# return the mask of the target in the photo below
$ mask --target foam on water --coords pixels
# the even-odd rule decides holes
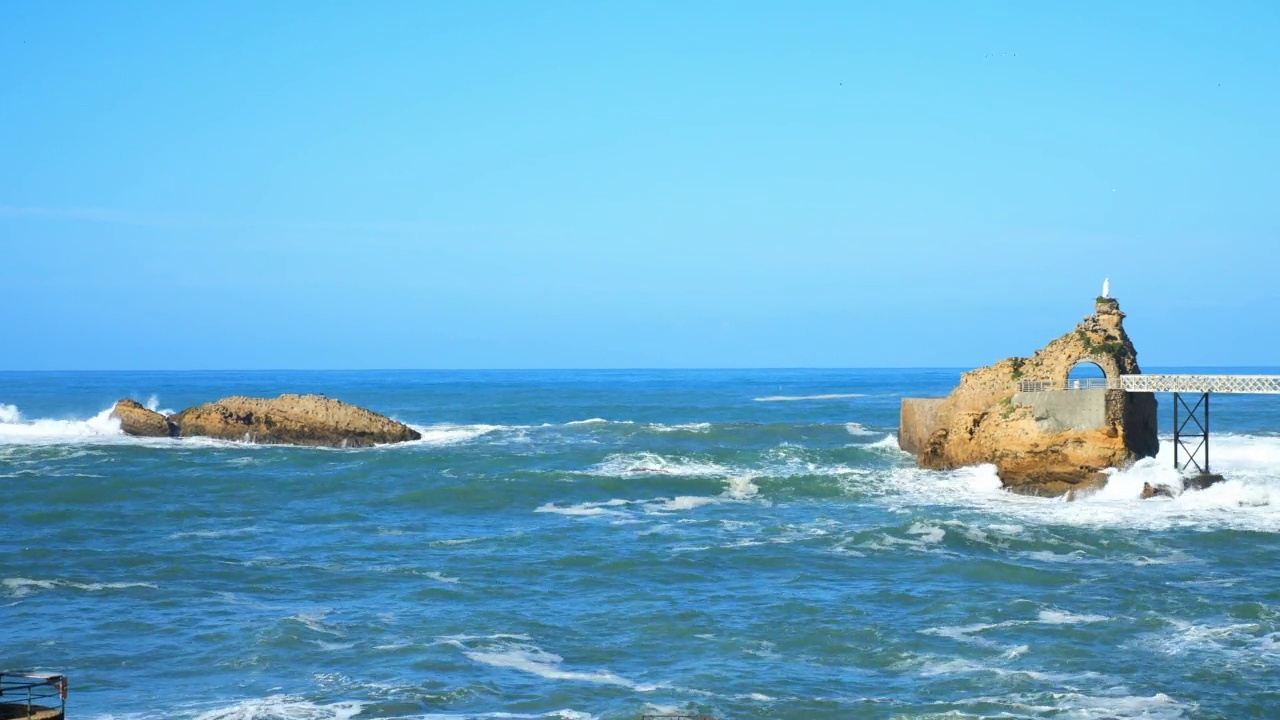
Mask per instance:
[[[1027,713],[1034,713],[1033,717],[1050,717],[1062,720],[1179,720],[1186,717],[1186,713],[1194,709],[1196,705],[1179,702],[1163,692],[1151,696],[1129,695],[1120,693],[1089,695],[1072,688],[1038,693],[1016,693],[1005,696],[981,696],[955,701],[956,705],[982,708],[982,716],[987,717],[991,707],[1006,708],[1011,712],[1006,716],[1019,718],[1028,717]],[[969,712],[956,717],[972,717]]]
[[[1038,618],[1039,623],[1055,625],[1070,624],[1082,624],[1103,622],[1109,619],[1107,616],[1094,614],[1079,614],[1053,609],[1048,609],[1039,611]]]
[[[464,443],[500,430],[510,429],[504,426],[480,424],[470,425],[439,424],[427,426],[410,425],[410,427],[420,433],[421,440],[398,444],[385,447],[396,448],[415,445],[442,446]]]
[[[845,429],[850,435],[858,437],[872,436],[878,434],[874,431],[868,429],[860,423],[854,422],[845,423]]]
[[[607,670],[565,670],[563,657],[544,650],[521,636],[509,635],[479,639],[454,637],[447,639],[449,644],[462,648],[464,656],[475,662],[495,667],[512,669],[538,676],[546,679],[620,686],[641,692],[653,691],[657,686],[637,683]]]
[[[16,424],[21,422],[21,414],[16,406],[7,404],[0,404],[0,425],[7,424]]]
[[[683,457],[669,458],[649,452],[610,455],[601,463],[591,469],[589,474],[614,477],[631,477],[642,474],[658,474],[688,477],[720,477],[735,474],[733,469],[713,462],[709,462]]]
[[[1172,467],[1170,442],[1162,442],[1159,457],[1141,460],[1125,470],[1113,471],[1105,488],[1077,499],[1028,497],[1004,491],[992,464],[947,471],[929,471],[904,466],[888,472],[885,499],[893,505],[939,505],[977,509],[1022,523],[1057,524],[1085,527],[1116,527],[1155,530],[1182,527],[1201,529],[1225,528],[1280,533],[1280,438],[1271,436],[1227,435],[1214,438],[1214,469],[1228,479],[1202,490],[1181,490],[1182,478]],[[1174,497],[1142,500],[1140,496],[1145,484],[1173,487]]]
[[[126,437],[121,430],[119,420],[111,417],[111,407],[86,420],[39,419],[25,422],[18,408],[12,405],[0,405],[0,445],[11,444],[48,444],[102,440],[118,440]]]
[[[319,704],[296,696],[286,695],[273,695],[268,697],[249,699],[227,706],[205,711],[195,716],[194,720],[349,720],[360,714],[366,704],[361,702],[347,701],[328,704]]]
[[[717,496],[678,496],[671,498],[658,498],[641,500],[615,499],[599,502],[587,502],[564,506],[553,503],[546,503],[536,508],[534,512],[584,517],[607,516],[625,516],[634,511],[646,514],[681,512],[724,502],[743,502],[755,498],[761,489],[753,482],[753,476],[733,476],[725,479],[725,491]]]
[[[13,405],[0,404],[0,445],[46,445],[72,443],[127,443],[157,447],[225,446],[246,447],[264,447],[256,444],[205,438],[144,438],[127,436],[121,429],[120,421],[111,416],[112,408],[107,408],[90,418],[82,420],[66,419],[46,419],[24,420],[21,411]],[[437,424],[427,426],[409,425],[423,436],[419,441],[383,446],[389,448],[410,447],[415,445],[442,446],[464,443],[494,432],[513,429],[508,426],[479,424],[469,425]],[[159,408],[158,398],[152,394],[145,404],[148,409],[166,414],[173,411]]]
[[[712,426],[709,422],[696,422],[671,425],[667,425],[655,423],[647,426],[652,431],[665,433],[670,432],[683,432],[704,433],[709,432]]]
[[[1211,657],[1228,662],[1244,662],[1272,666],[1280,666],[1280,632],[1269,631],[1271,626],[1262,623],[1212,622],[1198,623],[1175,619],[1168,619],[1169,629],[1150,635],[1148,644],[1164,655],[1201,658]]]
[[[160,589],[154,583],[134,582],[82,583],[61,579],[49,580],[43,580],[21,577],[7,578],[0,582],[11,597],[23,597],[29,595],[38,590],[53,590],[59,588],[69,588],[89,592],[95,592],[118,589],[139,588]]]

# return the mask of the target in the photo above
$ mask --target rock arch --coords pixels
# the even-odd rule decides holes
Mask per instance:
[[[1076,358],[1072,361],[1064,364],[1059,374],[1053,378],[1056,386],[1063,387],[1067,382],[1071,372],[1081,365],[1090,364],[1097,366],[1108,380],[1113,380],[1119,377],[1122,373],[1118,363],[1115,358],[1109,355],[1091,354],[1086,354]]]

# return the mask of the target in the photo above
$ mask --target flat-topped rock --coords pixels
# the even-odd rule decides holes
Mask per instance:
[[[177,428],[163,415],[147,408],[136,401],[127,398],[119,400],[112,409],[111,417],[119,419],[122,431],[131,436],[148,437],[170,437],[177,434]]]
[[[202,437],[258,443],[332,447],[366,447],[421,439],[420,434],[406,425],[369,410],[320,395],[285,394],[273,399],[234,396],[184,410],[170,418],[181,437]]]

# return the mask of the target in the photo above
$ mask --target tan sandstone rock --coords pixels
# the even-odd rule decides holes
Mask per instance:
[[[131,436],[150,437],[169,437],[177,434],[175,426],[164,415],[148,409],[141,404],[131,399],[120,399],[112,409],[111,416],[120,420],[122,431]]]
[[[931,411],[929,428],[904,427],[900,435],[927,436],[926,441],[913,440],[911,449],[922,467],[942,469],[993,462],[1005,487],[1032,494],[1057,495],[1101,486],[1107,481],[1102,469],[1124,466],[1135,459],[1157,454],[1156,401],[1150,393],[1129,393],[1116,389],[1018,393],[1018,380],[1042,381],[1056,388],[1065,388],[1069,372],[1082,361],[1098,364],[1108,378],[1140,372],[1134,347],[1123,327],[1124,316],[1115,300],[1098,298],[1095,314],[1087,317],[1070,332],[1051,342],[1029,358],[1011,358],[963,374],[959,385]],[[907,414],[908,403],[904,400],[904,419],[917,424],[918,409]]]
[[[257,443],[339,447],[363,447],[421,439],[419,433],[405,425],[368,410],[320,395],[286,394],[274,399],[231,397],[185,410],[172,417],[182,437],[196,436]]]

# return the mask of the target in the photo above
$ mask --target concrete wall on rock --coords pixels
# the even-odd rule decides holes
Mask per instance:
[[[1104,389],[1089,389],[1083,390],[1036,392],[1019,392],[1012,396],[1012,406],[1031,408],[1038,428],[1044,432],[1054,433],[1072,430],[1089,430],[1108,427],[1108,391]]]

